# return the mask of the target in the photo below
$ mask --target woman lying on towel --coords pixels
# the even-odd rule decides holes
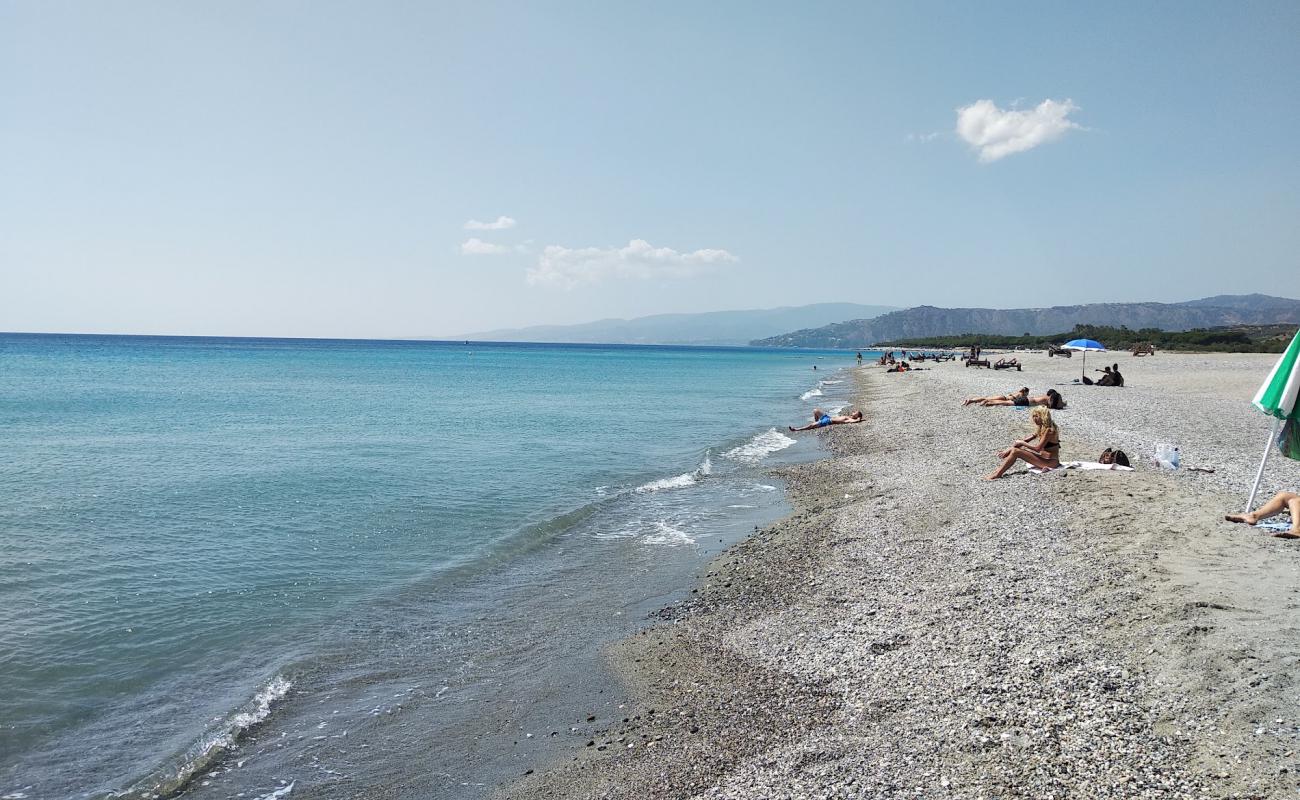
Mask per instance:
[[[1291,530],[1275,533],[1275,537],[1293,539],[1300,538],[1300,494],[1292,492],[1280,492],[1269,501],[1254,511],[1242,514],[1227,515],[1225,519],[1232,522],[1239,522],[1254,525],[1265,519],[1289,510],[1291,517]]]
[[[984,406],[1046,406],[1050,409],[1057,410],[1065,408],[1066,403],[1061,395],[1054,389],[1049,389],[1046,394],[1039,396],[1030,396],[1028,388],[1023,386],[1018,392],[1008,395],[988,397],[971,397],[963,401],[963,405],[978,404]]]
[[[1043,469],[1053,469],[1060,466],[1059,453],[1060,449],[1058,428],[1053,421],[1049,409],[1043,406],[1035,406],[1031,411],[1031,417],[1036,425],[1036,432],[1030,437],[1016,441],[1008,448],[996,454],[1004,460],[997,469],[985,477],[986,481],[1001,478],[1017,460],[1022,460],[1031,466]]]
[[[1006,395],[983,397],[968,397],[963,402],[963,406],[974,404],[986,406],[1011,405],[1018,406],[1029,406],[1029,387],[1023,387],[1015,392]]]
[[[792,432],[809,430],[832,425],[857,423],[864,421],[863,412],[857,411],[849,415],[839,415],[833,416],[815,407],[812,412],[813,424],[800,427],[787,426]]]

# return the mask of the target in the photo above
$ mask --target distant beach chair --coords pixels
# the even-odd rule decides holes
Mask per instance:
[[[997,370],[1014,368],[1018,371],[1022,371],[1022,366],[1016,357],[1009,359],[999,359],[996,363],[992,365],[993,369]]]

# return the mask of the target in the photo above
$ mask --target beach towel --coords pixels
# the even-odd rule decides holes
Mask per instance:
[[[1034,467],[1029,468],[1028,472],[1036,474],[1042,474],[1056,470],[1065,469],[1097,470],[1116,471],[1134,471],[1134,468],[1115,464],[1102,464],[1098,462],[1073,461],[1063,463],[1058,467],[1051,469],[1046,469]]]
[[[1292,523],[1288,521],[1276,520],[1265,520],[1258,523],[1252,527],[1258,529],[1273,532],[1289,532],[1292,527]]]

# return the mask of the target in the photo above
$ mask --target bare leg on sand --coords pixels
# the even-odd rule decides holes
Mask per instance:
[[[1002,463],[995,471],[984,477],[985,480],[995,480],[1003,476],[1017,460],[1023,460],[1031,466],[1043,469],[1053,469],[1061,465],[1057,458],[1044,456],[1029,450],[1014,447],[1007,451],[1002,451],[1006,454]]]
[[[1285,510],[1291,511],[1292,527],[1289,532],[1281,532],[1274,535],[1280,538],[1296,539],[1300,537],[1300,494],[1292,492],[1280,492],[1265,504],[1254,511],[1242,514],[1225,515],[1226,521],[1244,523],[1253,525],[1262,520],[1280,513]]]

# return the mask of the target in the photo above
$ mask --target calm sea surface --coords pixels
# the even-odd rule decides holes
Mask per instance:
[[[784,512],[780,489],[765,468],[817,456],[815,435],[781,433],[813,408],[846,405],[853,353],[747,349],[27,335],[0,336],[0,798],[51,798],[184,792],[199,797],[475,796],[584,737],[585,715],[616,715],[617,691],[600,661],[600,646],[645,624],[646,613],[678,596],[710,554]]]

